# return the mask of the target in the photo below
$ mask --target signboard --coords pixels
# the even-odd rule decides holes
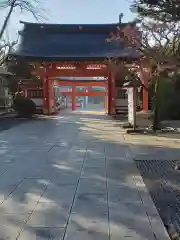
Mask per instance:
[[[135,95],[134,90],[134,88],[129,88],[127,89],[128,95],[128,119],[129,125],[130,123],[133,127],[135,124],[135,110],[136,112],[134,101],[134,93]]]

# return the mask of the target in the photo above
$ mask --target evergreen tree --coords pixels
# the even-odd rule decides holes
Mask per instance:
[[[37,83],[41,84],[42,82],[40,78],[32,74],[33,70],[34,72],[34,67],[23,59],[16,59],[12,58],[11,60],[10,58],[6,60],[5,64],[8,72],[12,73],[12,77],[11,75],[8,79],[8,85],[10,92],[14,94],[16,92],[20,91],[19,87],[19,83],[24,80],[29,80],[34,81]]]
[[[135,0],[134,5],[133,3],[133,8],[135,8],[140,17],[149,17],[149,18],[164,22],[179,22],[180,20],[180,0]]]

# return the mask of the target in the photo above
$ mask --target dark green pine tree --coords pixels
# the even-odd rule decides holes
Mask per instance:
[[[12,73],[12,77],[11,75],[8,79],[8,86],[11,93],[13,94],[18,91],[20,90],[18,86],[20,82],[24,80],[28,80],[35,81],[40,84],[42,83],[42,80],[36,76],[31,73],[34,71],[34,67],[27,62],[23,59],[17,59],[11,58],[13,59],[8,58],[6,61],[6,67],[8,72]]]
[[[134,4],[133,5],[133,9],[134,7],[139,15],[140,16],[145,17],[149,17],[159,21],[168,22],[179,22],[180,20],[180,0],[135,0]]]

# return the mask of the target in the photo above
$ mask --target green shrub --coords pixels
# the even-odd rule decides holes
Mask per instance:
[[[34,102],[32,100],[22,96],[16,96],[15,100],[14,101],[14,109],[17,111],[19,116],[24,117],[31,117],[35,114],[36,110],[36,106]]]
[[[180,95],[179,88],[177,88],[171,78],[162,78],[160,84],[160,116],[161,120],[179,120],[180,118],[180,108],[179,104],[180,98],[179,93]]]

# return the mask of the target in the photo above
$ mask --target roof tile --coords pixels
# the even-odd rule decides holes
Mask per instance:
[[[138,56],[137,52],[133,49],[128,49],[124,44],[115,41],[111,42],[105,41],[110,37],[110,32],[114,32],[116,35],[117,28],[120,24],[112,24],[76,25],[72,25],[44,24],[24,23],[24,29],[20,32],[21,38],[20,44],[15,52],[10,54],[13,55],[32,58],[40,58],[43,60],[79,60],[84,59],[88,60],[105,59],[111,57],[123,57],[137,58]]]

